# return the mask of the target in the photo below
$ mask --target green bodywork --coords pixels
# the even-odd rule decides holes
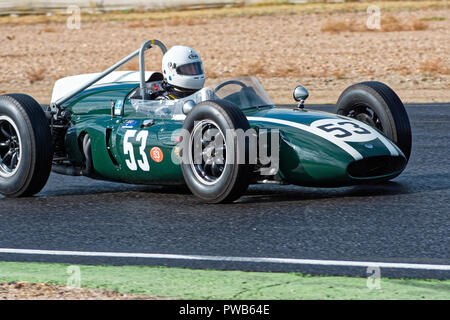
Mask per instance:
[[[80,137],[87,132],[91,139],[91,148],[96,177],[100,179],[140,184],[183,184],[184,181],[180,165],[173,161],[176,135],[176,130],[182,128],[183,120],[168,119],[151,119],[146,115],[135,111],[127,97],[139,84],[135,82],[121,82],[94,86],[66,102],[64,107],[71,111],[72,115],[71,125],[66,134],[65,146],[68,157],[74,166],[82,166],[83,160],[80,144]],[[294,108],[272,108],[266,107],[243,110],[252,128],[269,129],[280,129],[280,162],[278,176],[283,182],[299,185],[327,187],[351,185],[367,181],[389,179],[399,174],[406,164],[397,166],[394,171],[368,177],[353,177],[348,172],[348,165],[357,160],[345,150],[321,136],[277,121],[281,120],[308,126],[315,121],[323,119],[348,119],[335,114]],[[140,154],[144,152],[148,160],[149,170],[144,172],[139,165],[136,170],[130,170],[126,163],[130,157],[124,150],[124,139],[127,130],[148,131],[145,149],[141,151],[143,143],[135,139],[130,139],[136,159],[140,160]],[[369,142],[346,142],[364,158],[381,156],[392,157],[392,151],[378,138]],[[154,147],[160,148],[163,154],[163,161],[155,162],[150,155],[150,150]],[[123,104],[122,115],[112,115],[112,104],[117,105]],[[395,148],[400,158],[404,159],[402,152],[391,143],[391,149]],[[154,120],[154,124],[147,128],[142,125],[150,120]],[[274,123],[263,119],[275,119]]]

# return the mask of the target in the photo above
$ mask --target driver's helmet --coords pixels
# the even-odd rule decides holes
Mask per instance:
[[[198,90],[203,87],[205,80],[205,76],[202,64],[202,61],[198,53],[192,48],[184,46],[172,46],[164,55],[162,61],[162,69],[166,82],[175,87],[181,90]]]

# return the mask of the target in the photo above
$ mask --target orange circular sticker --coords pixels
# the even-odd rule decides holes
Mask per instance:
[[[151,157],[155,162],[159,162],[163,161],[163,154],[162,150],[158,147],[154,147],[150,150],[150,155]]]

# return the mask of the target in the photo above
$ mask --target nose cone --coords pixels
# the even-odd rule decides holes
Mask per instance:
[[[280,170],[283,175],[290,183],[303,186],[318,187],[337,187],[389,180],[397,176],[405,169],[407,161],[403,155],[393,156],[389,154],[378,155],[377,152],[364,154],[362,159],[356,160],[341,149],[323,139],[322,140],[304,136],[300,139],[294,135],[284,134],[282,137],[280,147]]]
[[[248,117],[252,124],[262,128],[279,129],[280,135],[280,152],[279,156],[280,176],[286,181],[297,185],[323,187],[336,187],[363,183],[372,181],[389,180],[399,174],[404,168],[406,164],[405,158],[400,149],[378,131],[363,123],[354,119],[332,114],[307,110],[300,111],[292,108],[274,108],[267,111],[261,111],[261,116],[254,116]]]
[[[342,185],[348,178],[346,168],[354,159],[337,147],[323,139],[318,139],[313,136],[307,136],[299,137],[290,132],[285,132],[281,135],[280,152],[280,170],[286,180],[293,184],[305,186],[318,187],[329,187]]]

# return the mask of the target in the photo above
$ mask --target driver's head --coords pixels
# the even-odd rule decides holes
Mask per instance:
[[[199,55],[194,49],[184,46],[172,46],[164,55],[162,61],[162,70],[166,81],[171,85],[181,90],[198,90],[202,88],[205,81],[205,76],[202,64],[202,61]]]

